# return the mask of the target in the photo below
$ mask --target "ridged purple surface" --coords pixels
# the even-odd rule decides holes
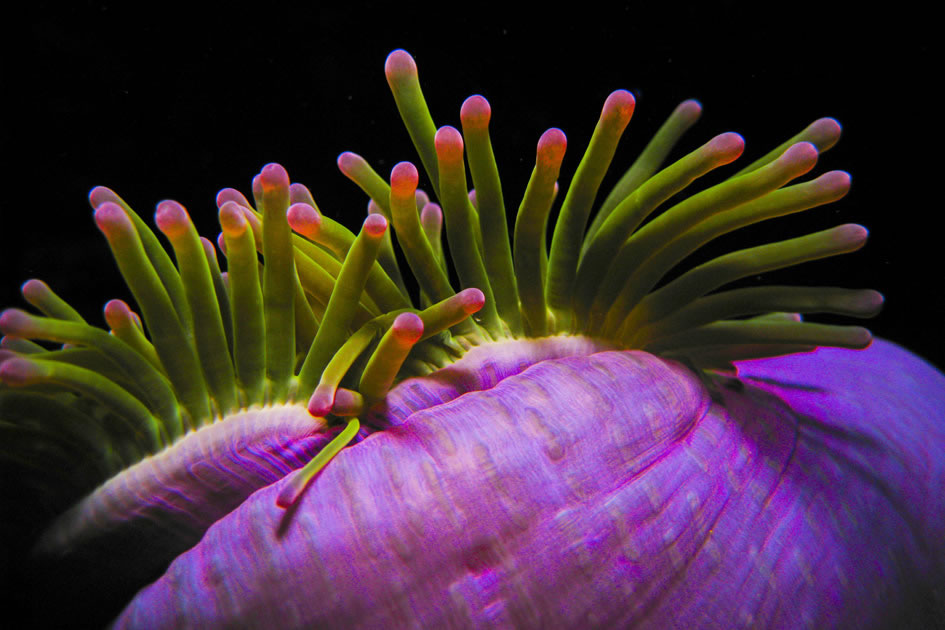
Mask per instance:
[[[176,559],[162,578],[139,593],[116,622],[116,627],[352,628],[567,627],[885,627],[907,604],[911,592],[945,578],[941,489],[945,478],[945,377],[893,345],[878,341],[866,352],[823,350],[811,355],[753,362],[742,366],[744,389],[736,382],[720,387],[721,403],[711,403],[701,384],[685,369],[643,353],[613,352],[543,361],[486,389],[422,411],[342,452],[316,479],[296,509],[284,512],[274,505],[283,481],[261,489],[209,529],[199,544]]]
[[[401,424],[417,411],[449,402],[466,393],[490,389],[503,380],[519,373],[539,362],[565,357],[591,354],[613,348],[585,337],[573,336],[569,337],[551,337],[515,342],[488,344],[474,347],[465,354],[461,360],[424,377],[407,379],[391,390],[381,403],[373,407],[365,416],[366,424],[384,428]]]
[[[176,556],[197,543],[207,528],[243,502],[248,496],[302,466],[339,432],[337,428],[327,428],[322,419],[315,419],[300,406],[284,406],[244,412],[184,436],[174,445],[115,476],[56,520],[37,545],[36,562],[49,567],[39,571],[47,588],[59,592],[59,597],[76,600],[93,609],[98,601],[111,599],[130,588],[130,594],[161,573]]]

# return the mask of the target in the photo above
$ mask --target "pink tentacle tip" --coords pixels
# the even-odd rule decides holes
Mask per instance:
[[[443,218],[442,209],[438,204],[432,203],[427,203],[422,208],[420,216],[422,225],[428,225],[437,227],[441,226]]]
[[[226,236],[234,237],[239,236],[247,229],[248,223],[243,213],[242,207],[237,203],[233,201],[227,201],[220,207],[219,214],[219,222],[223,231]]]
[[[266,193],[279,189],[288,189],[290,183],[288,174],[285,168],[277,163],[271,163],[264,166],[260,174],[260,179],[263,192]]]
[[[341,417],[351,417],[359,415],[363,411],[364,401],[360,394],[352,390],[339,387],[335,393],[334,400],[330,411],[333,415]]]
[[[435,138],[435,149],[438,157],[441,161],[454,162],[462,160],[464,145],[463,140],[459,131],[451,126],[445,126],[436,131]]]
[[[838,170],[834,170],[823,174],[815,180],[814,180],[818,186],[826,190],[834,193],[834,199],[839,199],[847,194],[852,184],[852,179],[850,174],[844,171]]]
[[[289,197],[290,203],[307,203],[312,206],[314,200],[310,191],[306,186],[300,183],[292,183],[289,188]]]
[[[464,312],[468,314],[472,314],[478,312],[485,305],[485,295],[480,289],[474,288],[470,288],[464,290],[456,295],[461,298]]]
[[[223,232],[219,232],[216,239],[217,246],[224,255],[224,256],[228,256],[228,251],[226,245],[225,238]],[[226,276],[226,272],[223,272],[223,275]]]
[[[347,151],[340,154],[337,159],[337,164],[341,172],[349,178],[353,178],[356,173],[363,169],[366,164],[364,158],[357,154],[349,151]]]
[[[727,164],[735,160],[742,155],[745,147],[745,140],[740,134],[733,132],[726,132],[715,137],[707,143],[707,147],[714,155],[719,164]]]
[[[487,100],[481,95],[474,95],[467,98],[462,105],[461,110],[461,120],[464,129],[468,128],[478,130],[487,128],[491,118],[491,107]]]
[[[218,192],[215,200],[218,208],[222,208],[223,205],[228,202],[232,202],[245,207],[250,207],[250,204],[243,194],[232,188],[224,188]]]
[[[817,148],[811,142],[799,142],[788,148],[778,159],[782,164],[789,165],[794,170],[798,170],[800,174],[806,173],[815,166],[819,156]]]
[[[365,220],[363,224],[363,229],[367,235],[376,238],[381,237],[385,232],[388,226],[388,223],[385,217],[381,214],[370,214]]]
[[[401,49],[397,49],[390,53],[386,59],[385,64],[385,72],[388,82],[417,76],[417,66],[413,57],[406,51]]]
[[[824,151],[828,149],[838,142],[842,133],[842,127],[838,121],[831,117],[824,117],[815,121],[807,128],[812,141],[820,151]]]
[[[40,300],[51,292],[50,288],[46,283],[38,279],[30,279],[23,283],[20,290],[24,298],[31,304]]]
[[[0,333],[7,335],[18,337],[29,338],[34,330],[30,316],[22,310],[10,308],[3,311],[0,315]]]
[[[132,314],[130,307],[123,300],[117,299],[111,299],[105,306],[103,310],[106,323],[113,329],[118,328],[126,321],[131,318]]]
[[[166,200],[159,203],[155,215],[155,221],[160,231],[169,238],[176,238],[181,236],[188,231],[190,224],[190,219],[186,211],[182,205],[175,201],[170,200]]]
[[[312,240],[317,236],[321,226],[322,219],[318,212],[310,205],[306,203],[295,203],[289,207],[287,214],[287,219],[290,226],[294,231]]]
[[[702,103],[695,99],[688,99],[679,104],[674,112],[674,114],[680,117],[689,124],[693,123],[701,116],[703,109]]]
[[[416,313],[406,312],[397,316],[392,325],[392,334],[403,343],[412,345],[420,339],[423,333],[424,327],[422,320]]]
[[[298,492],[296,489],[294,484],[288,483],[280,492],[276,499],[276,505],[281,509],[285,510],[292,506],[297,497]]]
[[[628,123],[633,113],[635,106],[635,100],[633,96],[629,91],[620,89],[613,92],[606,98],[602,111],[601,118],[606,121],[612,121],[622,128]]]
[[[557,128],[550,128],[542,134],[539,140],[537,150],[537,159],[540,165],[557,169],[559,168],[565,154],[567,145],[567,140],[563,131]]]
[[[127,233],[134,230],[134,226],[124,211],[118,204],[111,202],[105,202],[98,206],[94,213],[94,218],[97,226],[108,240],[123,233]]]
[[[885,302],[885,298],[883,294],[874,290],[868,290],[863,292],[859,302],[862,310],[869,312],[870,316],[878,314],[882,309]]]
[[[852,341],[852,345],[856,348],[861,349],[865,349],[871,345],[873,338],[871,332],[867,329],[862,327],[850,326],[851,332],[855,335]]]
[[[842,243],[860,247],[866,243],[869,235],[868,229],[861,225],[857,224],[845,224],[840,226],[837,232],[838,240]]]
[[[407,161],[397,163],[391,172],[391,192],[401,197],[411,196],[415,196],[415,194],[419,179],[418,171],[415,165]]]
[[[324,417],[330,413],[334,402],[335,394],[335,388],[328,384],[319,384],[315,389],[308,403],[307,408],[310,413],[316,417]]]
[[[43,369],[41,365],[33,361],[18,357],[3,361],[0,365],[0,382],[13,387],[31,385],[43,379]]]
[[[102,186],[97,186],[92,189],[89,194],[89,201],[91,206],[96,209],[102,204],[108,202],[117,203],[119,202],[119,198],[117,194],[109,188]]]

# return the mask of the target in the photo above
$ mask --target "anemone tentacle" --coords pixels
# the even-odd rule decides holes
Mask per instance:
[[[433,194],[419,190],[421,174],[409,160],[397,163],[386,181],[363,157],[348,151],[337,157],[338,169],[368,195],[370,209],[357,234],[322,213],[310,191],[277,164],[267,164],[251,182],[252,201],[235,189],[223,189],[216,198],[225,271],[183,206],[170,200],[159,203],[154,222],[169,242],[172,257],[137,213],[113,191],[99,186],[89,194],[94,217],[141,312],[116,299],[104,308],[109,331],[94,327],[39,279],[25,282],[21,294],[42,316],[11,308],[0,315],[3,343],[0,355],[0,463],[32,475],[31,457],[50,456],[62,465],[36,482],[36,505],[49,517],[74,503],[41,540],[41,552],[80,560],[116,534],[130,553],[149,536],[167,536],[145,564],[108,578],[133,590],[152,580],[226,514],[236,514],[249,497],[267,497],[289,518],[333,458],[384,440],[372,439],[441,412],[422,413],[468,393],[487,391],[511,376],[550,369],[561,380],[570,369],[603,381],[614,363],[647,364],[639,376],[639,398],[659,397],[669,418],[678,395],[683,407],[671,436],[651,427],[660,440],[674,440],[709,413],[727,418],[717,398],[745,406],[749,397],[711,397],[703,385],[746,360],[811,351],[814,347],[866,348],[872,340],[866,328],[806,322],[799,315],[827,313],[865,319],[878,314],[884,298],[874,290],[827,287],[725,287],[743,277],[857,250],[867,242],[866,228],[851,224],[725,254],[664,280],[709,241],[740,228],[838,201],[850,190],[850,175],[838,170],[798,182],[840,138],[840,124],[825,117],[721,182],[693,192],[699,178],[737,162],[746,147],[743,137],[732,132],[721,134],[665,167],[673,147],[701,116],[703,106],[691,99],[680,104],[611,191],[599,190],[636,105],[631,93],[619,89],[608,96],[547,239],[568,139],[562,130],[549,128],[538,141],[534,169],[521,197],[510,240],[503,185],[488,131],[492,107],[482,95],[473,95],[460,107],[462,130],[435,124],[425,102],[414,58],[399,49],[384,64],[389,85]],[[563,436],[540,422],[521,431]],[[397,242],[409,269],[400,270],[392,244]],[[667,370],[670,385],[646,380]],[[413,299],[404,278],[415,280],[420,297]]]
[[[466,194],[463,135],[451,126],[437,130],[426,107],[415,63],[405,51],[394,51],[385,65],[391,89],[432,185],[444,205],[417,204],[419,173],[409,161],[396,165],[387,183],[361,157],[347,151],[338,158],[339,169],[367,193],[381,214],[369,216],[359,236],[321,214],[307,188],[291,181],[281,165],[267,165],[252,183],[254,204],[233,188],[217,195],[221,233],[218,242],[229,263],[224,281],[212,256],[206,255],[185,209],[174,201],[161,202],[154,218],[175,252],[177,267],[130,205],[102,186],[89,194],[97,221],[142,312],[141,319],[124,303],[110,303],[105,314],[113,334],[103,336],[40,280],[26,282],[22,295],[48,319],[7,310],[0,324],[12,348],[30,338],[77,344],[103,353],[124,372],[103,371],[119,389],[110,397],[95,389],[108,414],[141,418],[151,437],[147,452],[157,452],[190,430],[259,404],[305,403],[314,414],[341,418],[366,405],[346,393],[347,413],[333,416],[335,391],[358,393],[364,361],[355,366],[358,353],[370,352],[404,309],[419,314],[427,327],[436,314],[413,308],[395,259],[384,255],[389,220],[425,301],[448,313],[450,325],[434,324],[437,336],[428,334],[366,398],[376,402],[396,381],[446,366],[474,345],[500,339],[578,334],[598,337],[607,347],[657,349],[700,363],[706,347],[729,346],[725,362],[711,361],[705,367],[723,367],[740,358],[821,344],[864,346],[870,341],[864,330],[806,324],[761,325],[730,319],[768,312],[760,291],[737,293],[744,305],[723,307],[724,294],[704,299],[706,293],[744,275],[854,249],[865,243],[865,230],[850,227],[730,254],[694,269],[654,293],[649,292],[670,269],[709,240],[744,225],[828,203],[845,195],[850,176],[834,171],[806,184],[784,185],[813,166],[819,152],[835,144],[841,129],[833,119],[822,119],[732,177],[669,208],[641,227],[645,218],[703,174],[736,160],[745,145],[738,134],[724,134],[668,167],[658,170],[671,147],[702,113],[696,101],[683,102],[605,200],[592,225],[584,232],[601,181],[634,108],[633,95],[619,90],[610,95],[564,202],[548,249],[544,235],[567,142],[562,131],[552,128],[539,140],[536,163],[515,222],[514,259],[505,227],[503,191],[487,131],[492,108],[483,96],[469,97],[460,110],[476,192],[474,205]],[[55,366],[69,358],[46,349],[0,367],[5,387],[47,387],[57,382],[74,391],[92,374]],[[882,298],[874,292],[833,293],[793,288],[772,306],[780,310],[872,316]],[[444,270],[439,222],[443,223],[462,289],[482,291],[448,308],[457,294]],[[325,382],[326,371],[347,337],[363,326],[370,326],[344,370]],[[481,307],[479,319],[466,318]]]

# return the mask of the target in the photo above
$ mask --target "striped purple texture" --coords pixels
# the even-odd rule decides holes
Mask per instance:
[[[823,349],[813,354],[743,363],[740,380],[722,383],[713,402],[699,380],[681,366],[640,352],[609,352],[541,361],[483,391],[473,391],[421,411],[343,451],[318,477],[296,508],[285,513],[274,505],[283,481],[264,487],[215,524],[195,547],[179,556],[160,579],[140,592],[117,620],[116,627],[440,628],[461,627],[773,627],[886,627],[945,577],[945,376],[891,343],[877,341],[865,352]]]

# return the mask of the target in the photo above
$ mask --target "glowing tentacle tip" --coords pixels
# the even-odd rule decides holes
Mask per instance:
[[[363,413],[365,406],[364,398],[359,392],[339,387],[335,393],[334,400],[331,410],[332,414],[339,417],[350,417],[357,416]]]
[[[844,224],[834,229],[833,231],[837,244],[842,246],[858,248],[863,246],[868,239],[869,231],[864,226],[857,224]]]
[[[423,321],[417,314],[410,312],[405,312],[396,317],[391,327],[391,331],[396,340],[402,344],[411,346],[417,342],[422,336],[424,329]]]
[[[134,231],[134,226],[125,212],[118,204],[111,202],[104,202],[96,208],[94,215],[94,219],[99,230],[105,235],[106,239],[110,240],[130,231]]]
[[[291,184],[289,188],[289,195],[290,203],[306,203],[317,209],[317,205],[314,200],[311,191],[303,184],[295,182]]]
[[[444,126],[437,130],[434,140],[435,144],[435,148],[438,158],[441,162],[452,163],[461,162],[463,155],[464,144],[460,132],[452,126]]]
[[[289,207],[287,214],[287,218],[289,225],[294,231],[311,240],[315,241],[321,227],[322,220],[320,214],[312,206],[307,203],[295,203]]]
[[[467,98],[461,106],[461,120],[464,128],[481,129],[487,128],[491,118],[491,107],[487,100],[481,95],[474,95]]]
[[[819,153],[815,145],[809,142],[800,142],[791,146],[776,160],[789,169],[798,176],[808,172],[815,166],[819,156]]]
[[[699,101],[695,99],[689,99],[679,104],[674,111],[673,116],[678,116],[683,124],[688,126],[694,123],[702,115],[703,107]]]
[[[120,199],[116,193],[107,187],[101,186],[97,186],[92,189],[89,194],[89,201],[92,208],[96,209],[105,202],[118,203]]]
[[[326,417],[331,411],[335,397],[335,387],[330,384],[321,383],[315,389],[309,400],[307,407],[309,413],[316,417]]]
[[[180,203],[170,200],[159,202],[155,216],[155,222],[161,232],[171,240],[181,236],[187,232],[190,225],[190,219],[186,211]]]
[[[44,281],[37,279],[29,279],[21,285],[21,294],[28,303],[35,306],[43,301],[51,292],[50,288]]]
[[[632,116],[635,106],[635,100],[632,94],[628,91],[620,89],[613,92],[606,99],[602,109],[601,120],[614,125],[622,132]]]
[[[384,334],[364,368],[358,388],[364,398],[369,404],[382,399],[391,388],[404,361],[416,342],[421,339],[424,331],[423,321],[417,313],[405,312],[397,316],[388,331]]]
[[[485,296],[483,292],[477,288],[469,288],[460,292],[455,296],[461,300],[462,308],[464,312],[471,315],[481,310],[485,303]]]
[[[392,169],[391,176],[391,192],[399,197],[416,196],[416,190],[419,180],[419,175],[416,167],[410,162],[405,161],[399,163]]]
[[[728,164],[740,157],[744,150],[745,146],[744,138],[740,134],[733,132],[726,132],[715,137],[708,142],[705,147],[715,158],[716,162],[720,165]]]
[[[847,332],[849,336],[845,341],[849,341],[849,347],[856,349],[864,349],[870,346],[873,340],[871,332],[865,328],[857,326],[849,326]]]
[[[563,131],[557,128],[550,128],[543,133],[539,140],[537,148],[537,160],[540,166],[557,170],[560,166],[565,154],[567,146],[567,141],[566,136]]]
[[[387,228],[388,223],[385,217],[381,214],[371,213],[365,220],[363,224],[363,229],[367,235],[376,238],[382,237]]]
[[[817,148],[821,152],[825,151],[835,145],[839,140],[842,132],[842,128],[839,122],[831,117],[824,117],[813,122],[805,129],[804,133]]]
[[[416,77],[418,73],[416,63],[412,56],[405,50],[399,49],[390,53],[385,62],[385,72],[388,82],[393,82],[412,77]]]
[[[420,215],[421,224],[426,228],[434,232],[439,232],[442,225],[443,215],[441,207],[435,203],[427,203],[422,208]]]
[[[227,202],[231,202],[243,207],[249,208],[250,204],[244,195],[237,190],[230,188],[224,188],[218,192],[215,201],[218,208],[222,208]]]
[[[248,222],[239,204],[232,201],[227,201],[220,206],[219,215],[219,222],[224,235],[231,237],[237,237],[243,234],[249,226]]]
[[[851,175],[844,171],[835,170],[825,173],[815,180],[817,186],[826,191],[830,192],[829,200],[834,201],[843,197],[848,193],[852,183]]]
[[[40,331],[33,318],[27,312],[17,309],[7,309],[0,314],[0,333],[12,336],[26,339],[36,337]]]
[[[866,290],[857,294],[856,298],[851,307],[864,317],[871,318],[879,314],[884,306],[885,298],[880,292],[873,290]]]
[[[132,310],[127,303],[119,299],[113,299],[106,303],[104,310],[104,315],[106,322],[112,330],[120,330],[131,324],[135,325],[139,330],[143,328],[141,320],[137,313]]]
[[[260,174],[260,182],[264,193],[283,188],[288,189],[290,184],[288,174],[285,168],[277,163],[271,163],[264,166]]]
[[[340,171],[350,179],[354,179],[356,174],[362,170],[366,166],[366,162],[363,157],[355,153],[346,151],[340,154],[337,159],[337,164]]]
[[[12,387],[23,387],[38,383],[48,378],[48,372],[41,363],[22,358],[12,358],[3,361],[0,365],[0,382]]]
[[[55,293],[45,282],[34,278],[23,283],[20,287],[20,292],[28,303],[41,311],[48,317],[77,322],[85,322],[81,315],[64,300]]]

